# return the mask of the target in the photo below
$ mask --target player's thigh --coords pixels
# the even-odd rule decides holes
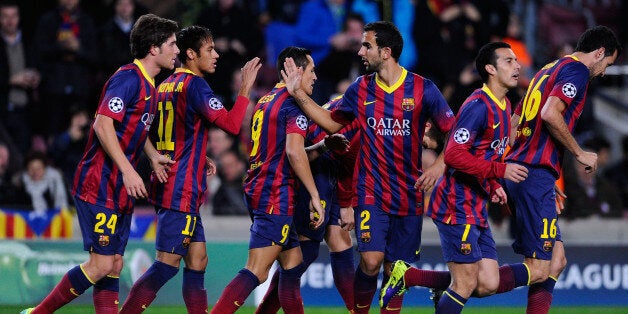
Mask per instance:
[[[303,258],[302,253],[299,247],[296,247],[280,252],[278,259],[280,266],[284,269],[288,270],[293,268],[299,265],[303,262]]]
[[[325,240],[329,248],[330,252],[341,252],[347,250],[353,246],[352,240],[349,231],[344,230],[338,225],[328,225],[326,229]]]
[[[499,285],[499,270],[498,261],[495,259],[488,258],[484,258],[478,262],[479,266],[478,275],[477,279],[478,281],[476,290],[479,296],[484,296],[491,295],[495,293]]]
[[[466,263],[448,262],[447,264],[452,278],[452,282],[451,287],[454,291],[463,297],[468,298],[477,287],[479,267],[480,262]]]

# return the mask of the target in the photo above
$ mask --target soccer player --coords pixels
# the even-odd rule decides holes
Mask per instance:
[[[354,214],[351,201],[353,193],[346,191],[338,193],[337,188],[339,181],[346,181],[351,190],[354,159],[347,156],[353,154],[349,149],[355,150],[358,145],[345,149],[343,143],[347,144],[357,134],[357,123],[352,123],[341,130],[339,134],[329,137],[316,123],[310,122],[306,142],[313,145],[306,148],[310,159],[314,159],[310,163],[316,186],[322,203],[325,209],[323,228],[314,229],[310,228],[310,219],[307,208],[311,197],[302,186],[297,191],[297,203],[294,218],[294,225],[297,232],[304,263],[303,273],[318,256],[320,244],[324,239],[328,246],[330,252],[331,268],[335,284],[349,312],[353,309],[353,281],[355,269],[353,251],[353,245],[350,233],[354,226]],[[279,272],[275,272],[272,278],[267,292],[257,309],[256,313],[276,313],[279,309],[278,288]],[[338,96],[322,106],[330,111],[341,103],[342,97]],[[338,148],[346,150],[329,150],[325,140],[333,140],[340,143]]]
[[[382,290],[380,297],[380,305],[385,307],[394,293],[404,293],[409,286],[421,285],[440,290],[447,289],[436,305],[436,313],[460,313],[470,295],[483,296],[511,290],[515,287],[527,284],[529,274],[524,264],[506,265],[498,268],[496,248],[487,218],[489,202],[505,204],[507,198],[503,187],[497,182],[497,178],[505,178],[514,182],[520,182],[526,178],[527,170],[523,165],[502,162],[510,133],[510,103],[506,97],[508,90],[516,87],[521,67],[509,45],[503,42],[493,42],[483,46],[476,57],[475,66],[484,84],[482,88],[477,89],[466,99],[456,117],[456,123],[449,137],[444,155],[447,168],[444,175],[437,183],[431,197],[427,213],[433,220],[439,231],[444,258],[447,263],[451,277],[443,272],[422,270],[408,267],[402,260],[394,264],[391,277]]]
[[[259,100],[253,113],[251,135],[252,144],[249,161],[250,165],[244,185],[246,202],[253,220],[250,230],[249,255],[246,265],[226,287],[211,313],[233,313],[242,305],[254,288],[267,279],[270,268],[276,259],[281,264],[278,293],[281,306],[286,313],[303,313],[303,307],[300,291],[300,277],[303,272],[303,260],[296,232],[293,227],[293,217],[295,210],[295,192],[298,179],[310,195],[310,220],[314,229],[319,228],[323,222],[324,213],[311,171],[304,145],[308,124],[308,120],[287,91],[285,84],[281,81],[267,94]],[[304,73],[301,88],[310,96],[316,76],[310,50],[297,47],[288,47],[281,52],[277,64],[278,72],[283,71],[285,58],[293,58]]]
[[[208,28],[190,25],[177,33],[177,44],[181,52],[179,56],[183,66],[158,86],[157,102],[158,118],[156,147],[160,153],[171,157],[175,162],[168,173],[168,181],[164,184],[153,178],[149,193],[149,202],[155,205],[158,218],[156,242],[156,261],[135,283],[121,309],[121,313],[141,313],[154,299],[159,289],[178,272],[181,259],[185,262],[182,287],[184,300],[189,313],[207,313],[207,295],[204,285],[204,276],[207,259],[204,231],[199,210],[206,187],[206,151],[209,127],[212,123],[230,134],[238,134],[249,102],[248,98],[260,67],[259,58],[252,59],[242,69],[242,85],[232,110],[227,111],[204,79],[204,75],[214,73],[219,56],[214,47],[213,35]]]
[[[377,278],[383,262],[386,281],[392,262],[400,259],[410,263],[419,259],[423,206],[423,190],[429,190],[445,170],[441,155],[436,164],[421,173],[421,143],[426,121],[431,118],[437,128],[447,133],[454,123],[454,115],[434,83],[401,67],[398,62],[403,46],[402,36],[394,24],[380,21],[365,25],[361,47],[358,53],[369,71],[374,73],[360,77],[350,85],[343,97],[341,106],[330,112],[320,107],[308,96],[299,79],[302,74],[288,58],[284,75],[288,89],[305,113],[328,133],[334,133],[356,118],[359,122],[360,136],[360,149],[355,167],[357,208],[355,215],[356,234],[361,258],[355,274],[354,287],[355,313],[367,313],[377,288]],[[399,313],[401,307],[403,295],[394,297],[386,311]]]
[[[117,313],[119,277],[123,264],[122,258],[128,238],[135,199],[148,197],[142,178],[135,171],[142,149],[147,154],[157,178],[164,182],[167,178],[167,170],[173,162],[168,158],[159,154],[150,142],[146,140],[157,110],[156,93],[153,78],[163,69],[173,69],[176,57],[179,52],[176,42],[177,23],[148,13],[140,17],[134,25],[131,34],[131,50],[135,61],[119,68],[105,84],[83,157],[76,170],[72,189],[83,238],[84,249],[90,253],[87,261],[69,270],[49,295],[35,308],[22,311],[22,313],[52,313],[83,293],[89,287],[94,286],[94,305],[97,313]]]
[[[534,76],[524,97],[514,113],[512,121],[516,134],[511,135],[512,148],[507,157],[507,161],[521,164],[528,168],[528,178],[518,184],[507,180],[505,187],[515,213],[515,237],[513,248],[515,252],[524,256],[524,262],[530,270],[530,287],[528,291],[528,313],[547,313],[551,305],[553,290],[558,277],[566,265],[566,259],[558,223],[554,187],[561,170],[563,156],[566,149],[574,155],[580,166],[585,167],[588,172],[596,171],[597,164],[597,155],[592,152],[584,151],[573,137],[572,132],[585,104],[586,92],[590,80],[598,76],[602,76],[607,68],[616,60],[621,48],[616,36],[610,29],[604,26],[597,26],[587,30],[580,36],[574,53],[563,57],[546,65]]]

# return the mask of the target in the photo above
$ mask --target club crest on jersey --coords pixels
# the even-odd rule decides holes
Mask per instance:
[[[190,244],[191,240],[191,237],[185,237],[182,242],[183,249],[184,248],[188,248]]]
[[[210,108],[214,110],[219,110],[223,108],[224,107],[220,100],[214,97],[214,98],[209,99],[209,101],[208,103]]]
[[[415,105],[414,99],[412,98],[404,98],[402,101],[402,109],[405,111],[411,111],[414,109]]]
[[[456,143],[461,144],[468,142],[470,135],[469,131],[465,128],[460,128],[456,130],[454,134],[454,139]]]
[[[549,252],[552,251],[553,245],[554,244],[550,241],[545,241],[544,240],[543,249],[545,252]]]
[[[100,235],[98,241],[99,245],[104,247],[109,245],[109,236],[107,235]]]
[[[371,240],[371,236],[370,231],[366,231],[361,233],[360,239],[362,242],[363,243],[369,243]]]
[[[577,89],[575,85],[571,83],[567,83],[562,86],[562,91],[565,96],[570,98],[574,98],[577,92]]]
[[[471,253],[471,245],[472,244],[464,242],[466,243],[462,243],[461,246],[460,250],[462,254],[467,255]]]
[[[308,119],[303,115],[299,115],[296,119],[296,123],[300,130],[307,130],[308,124]]]
[[[527,137],[531,135],[532,134],[532,130],[528,127],[525,127],[524,129],[523,127],[522,134]]]
[[[114,113],[118,113],[122,111],[124,107],[124,103],[122,99],[118,97],[114,97],[110,99],[108,103],[108,108]]]

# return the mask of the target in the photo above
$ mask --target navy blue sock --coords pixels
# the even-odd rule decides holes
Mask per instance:
[[[463,298],[455,292],[449,287],[443,294],[438,304],[436,309],[435,314],[446,314],[461,313],[464,306],[468,299]]]
[[[86,290],[91,287],[94,283],[92,283],[85,273],[84,273],[81,268],[79,264],[67,272],[69,281],[71,282],[72,286],[77,294],[82,294]]]
[[[300,241],[300,245],[303,257],[303,262],[305,266],[305,270],[313,262],[318,256],[319,252],[320,242],[311,240],[306,240],[308,241]]]
[[[517,287],[524,286],[529,284],[529,271],[528,267],[524,264],[522,263],[518,263],[520,264],[511,264],[510,266],[514,273],[514,281],[515,287]]]
[[[97,282],[94,285],[95,290],[96,289],[112,291],[118,292],[119,290],[119,278],[115,277],[105,276],[105,277],[101,279]]]

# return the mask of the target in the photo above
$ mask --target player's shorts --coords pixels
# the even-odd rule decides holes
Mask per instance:
[[[549,170],[541,167],[532,167],[525,165],[528,169],[528,177],[524,181],[517,183],[507,180],[505,187],[508,194],[509,204],[515,215],[515,226],[514,230],[515,240],[512,246],[515,252],[528,257],[551,261],[552,252],[556,241],[562,241],[557,219],[556,206],[556,196],[554,188],[556,179]]]
[[[310,239],[315,241],[322,242],[326,231],[326,226],[330,225],[338,225],[338,220],[340,217],[340,208],[337,202],[335,191],[335,180],[330,180],[327,176],[321,175],[316,175],[315,180],[316,186],[318,190],[320,199],[325,210],[325,219],[320,228],[314,230],[310,228],[310,217],[309,212],[310,196],[305,189],[299,189],[297,196],[297,203],[294,214],[294,223],[297,233]]]
[[[457,224],[453,225],[444,223],[436,220],[433,220],[438,229],[441,242],[441,246],[445,262],[466,263],[474,263],[479,261],[484,258],[497,260],[497,256],[496,245],[491,232],[490,227],[484,228],[476,225],[466,224]]]
[[[83,240],[84,250],[90,252],[102,255],[116,255],[114,254],[124,255],[125,248],[127,244],[130,231],[132,216],[131,214],[121,214],[114,210],[101,206],[88,203],[74,196],[76,209]]]
[[[358,252],[366,252],[370,251],[385,252],[385,261],[391,261],[402,260],[409,263],[412,263],[419,260],[420,256],[421,238],[422,225],[423,221],[422,216],[399,216],[390,214],[373,205],[360,205],[355,212],[357,247]]]
[[[250,234],[249,249],[259,248],[277,245],[283,246],[282,251],[285,251],[293,248],[299,246],[298,236],[294,227],[293,226],[293,217],[285,215],[275,215],[257,211],[252,211],[253,223],[250,229]]]
[[[201,217],[198,213],[189,213],[177,211],[155,206],[155,208],[158,218],[156,233],[156,250],[164,252],[186,256],[189,250],[189,245],[193,242],[205,242],[205,235]]]

